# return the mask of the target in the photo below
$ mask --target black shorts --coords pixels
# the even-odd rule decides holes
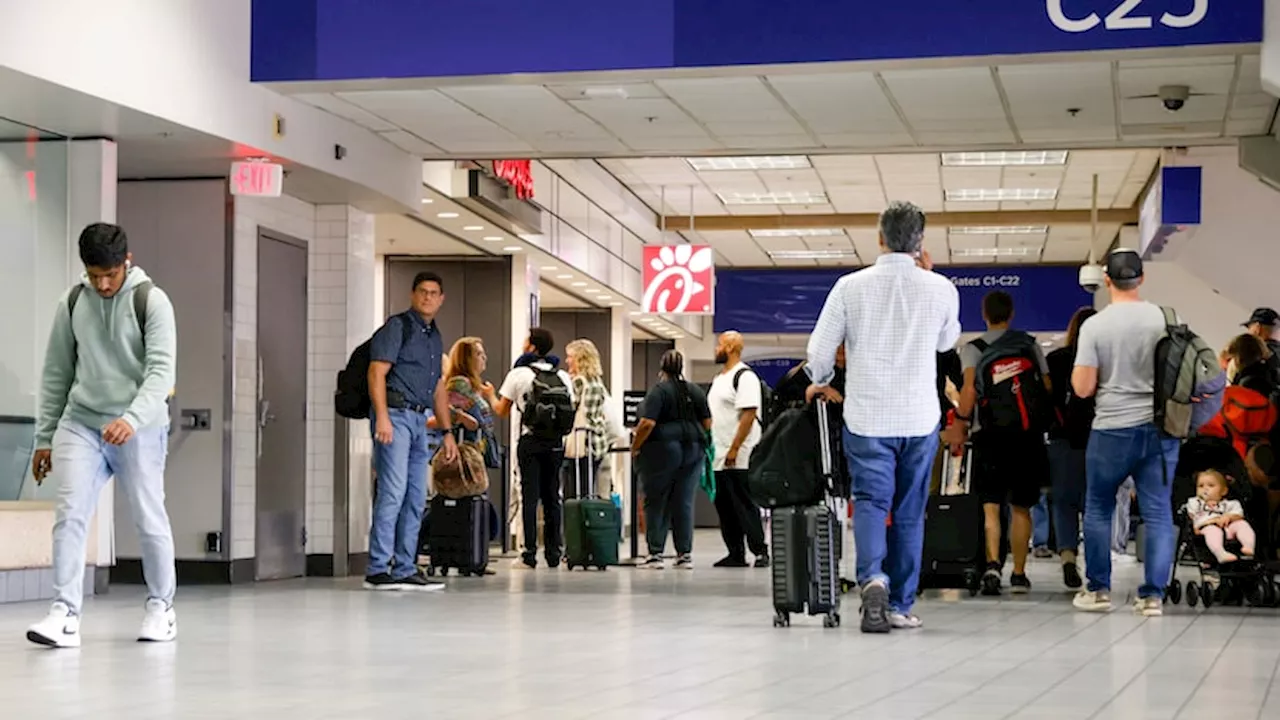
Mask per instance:
[[[1015,507],[1030,508],[1038,504],[1042,488],[1049,485],[1049,465],[1046,447],[1041,435],[1005,434],[996,435],[979,432],[973,438],[972,492],[976,494],[984,504],[1002,504],[1007,501]]]

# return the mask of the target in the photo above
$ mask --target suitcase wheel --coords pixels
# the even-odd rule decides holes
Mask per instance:
[[[834,613],[834,612],[823,617],[823,624],[824,628],[832,628],[839,627],[841,623],[841,619],[839,613]]]
[[[566,561],[565,563],[565,567],[568,571],[572,571],[573,570],[575,566],[573,563]]]
[[[441,577],[447,577],[449,574],[449,567],[440,567],[439,572]]]
[[[778,611],[775,615],[773,621],[773,626],[776,628],[790,627],[790,618],[789,613]]]
[[[856,588],[856,584],[854,581],[846,579],[840,579],[840,590],[841,594],[849,594],[852,590]]]

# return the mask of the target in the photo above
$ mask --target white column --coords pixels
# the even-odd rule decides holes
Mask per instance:
[[[78,258],[77,242],[80,231],[86,226],[96,222],[115,222],[117,215],[117,147],[114,142],[105,140],[72,141],[68,145],[67,175],[68,195],[67,274],[58,286],[60,290],[75,282],[83,268]],[[114,525],[114,484],[109,482],[99,494],[96,515],[96,557],[87,557],[87,563],[100,567],[108,567],[115,564]]]
[[[615,307],[610,311],[610,364],[609,373],[612,380],[610,391],[612,406],[610,412],[615,413],[617,417],[622,417],[623,394],[631,385],[633,352],[632,341],[632,327],[630,314],[625,308]],[[631,453],[615,453],[610,456],[609,463],[613,476],[615,489],[622,495],[624,524],[629,520],[632,500],[630,476],[631,470]]]
[[[537,287],[530,287],[530,275],[531,263],[528,257],[522,254],[511,255],[511,357],[513,361],[522,354],[531,324],[531,298],[537,295]],[[515,540],[512,547],[518,550],[523,549],[523,530],[519,473],[516,453],[520,430],[519,422],[513,409],[510,423],[507,444],[510,473],[508,478],[510,503],[507,511],[511,519],[510,530]],[[499,372],[504,374],[509,368],[500,368]]]

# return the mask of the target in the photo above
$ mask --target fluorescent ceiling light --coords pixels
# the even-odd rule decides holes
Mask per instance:
[[[719,200],[726,205],[792,205],[797,204],[816,205],[829,203],[827,196],[824,192],[816,191],[784,191],[759,193],[755,192],[728,192],[718,193]]]
[[[611,299],[611,296],[601,294],[603,295],[600,295],[596,298],[595,299],[599,301],[606,301]]]
[[[504,252],[509,252],[514,253],[522,251],[523,248],[518,246],[508,246],[503,248]]]
[[[622,306],[623,304],[622,302],[616,301],[612,301],[608,303],[608,305],[613,306]]]
[[[757,229],[748,231],[753,238],[807,237],[825,237],[846,236],[846,231],[841,228],[790,228],[788,229]]]
[[[685,158],[691,167],[697,171],[781,170],[811,168],[811,162],[807,156],[738,156],[736,157],[709,157]]]
[[[480,231],[484,230],[484,226],[476,225],[463,226],[463,230],[468,231]]]
[[[421,204],[430,204],[434,202],[435,201],[431,198],[425,198],[421,199]]]
[[[943,166],[976,167],[1007,166],[1061,166],[1067,163],[1068,151],[1025,151],[962,152],[944,153],[940,156]]]
[[[556,278],[562,280],[572,279],[574,275],[570,274],[560,274],[562,275],[557,275]]]
[[[1049,231],[1047,226],[970,226],[966,227],[949,227],[949,233],[953,235],[992,235],[1045,234]]]
[[[1055,188],[987,188],[985,189],[970,189],[946,190],[946,201],[953,202],[984,202],[1007,201],[1037,201],[1056,200],[1059,191]]]
[[[790,260],[803,259],[833,259],[856,258],[857,254],[855,250],[838,250],[809,250],[787,251],[777,251],[769,252],[768,255],[774,259],[786,259]]]
[[[1030,254],[1031,248],[1023,247],[993,247],[991,248],[968,248],[954,249],[951,254],[958,257],[996,257],[1003,256],[1007,257],[1016,256],[1026,256]]]
[[[498,242],[502,241],[506,239],[501,236],[485,236],[483,239],[487,241]]]
[[[576,282],[572,283],[573,288],[574,287],[578,287],[580,288],[585,287],[589,284],[588,283],[579,281],[580,282]]]
[[[437,214],[437,218],[448,219],[458,218],[459,214],[455,212],[441,212]]]
[[[542,265],[541,270],[549,272],[558,270],[558,267],[554,266],[543,266]]]

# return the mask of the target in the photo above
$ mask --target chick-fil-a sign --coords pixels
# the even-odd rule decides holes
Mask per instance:
[[[496,160],[492,163],[494,176],[505,182],[512,187],[518,199],[527,200],[534,198],[534,185],[531,160]]]
[[[667,314],[690,314],[705,315],[714,313],[714,252],[710,247],[682,244],[671,246],[648,245],[643,248],[643,280],[642,311],[646,313]]]

